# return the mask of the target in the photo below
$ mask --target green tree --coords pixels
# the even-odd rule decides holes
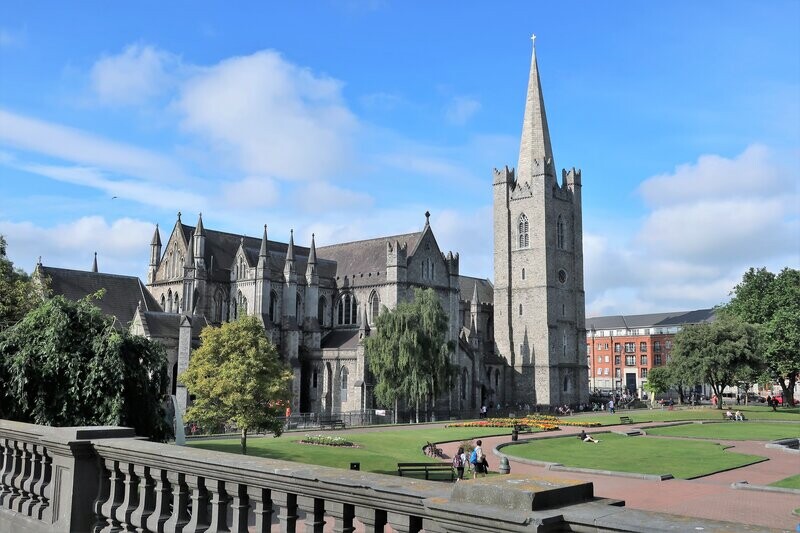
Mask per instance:
[[[6,254],[7,246],[5,238],[0,234],[0,331],[18,322],[30,311],[41,303],[41,290],[25,272],[15,267]]]
[[[792,406],[794,399],[794,389],[800,373],[800,270],[785,268],[776,275],[763,268],[757,269],[752,268],[744,274],[742,281],[734,288],[731,301],[722,308],[722,312],[733,315],[747,322],[759,325],[762,336],[762,353],[770,378],[778,383],[783,391],[786,406]]]
[[[451,388],[455,370],[449,358],[454,349],[453,341],[447,341],[448,318],[444,311],[434,290],[417,288],[414,292],[414,297],[411,301],[399,303],[393,311],[384,310],[377,319],[375,329],[365,343],[365,355],[369,369],[376,381],[374,392],[379,403],[386,406],[394,405],[396,415],[398,401],[402,400],[415,407],[416,421],[419,422],[419,407],[430,401],[435,405],[436,398]]]
[[[674,380],[670,372],[667,367],[661,366],[663,367],[654,367],[648,372],[647,381],[644,387],[651,395],[651,405],[655,405],[656,401],[656,395],[665,393],[674,386]]]
[[[675,372],[675,376],[694,376],[695,381],[701,381],[709,384],[719,400],[717,407],[722,408],[722,393],[725,388],[736,383],[737,377],[747,368],[756,368],[760,365],[759,352],[759,334],[756,327],[731,317],[721,315],[713,322],[687,326],[675,336],[672,353],[671,372]]]
[[[58,296],[42,303],[15,325],[0,333],[0,365],[6,385],[0,393],[0,411],[3,416],[19,421],[56,426],[112,425],[133,427],[139,435],[162,441],[171,436],[171,428],[164,418],[163,400],[167,386],[166,355],[159,344],[114,328],[113,322],[87,299],[76,302]]]
[[[201,333],[201,346],[192,353],[188,368],[181,376],[181,380],[195,399],[186,414],[186,419],[207,427],[213,427],[229,422],[235,423],[241,433],[241,446],[243,455],[247,453],[247,433],[252,430],[264,430],[279,436],[284,428],[279,418],[291,399],[292,372],[280,359],[272,342],[266,337],[263,327],[254,316],[245,316],[235,321],[226,323],[219,327],[207,326]]]

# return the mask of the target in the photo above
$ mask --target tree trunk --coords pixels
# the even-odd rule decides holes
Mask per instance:
[[[415,400],[415,423],[419,423],[419,399]]]
[[[793,407],[794,400],[793,396],[796,379],[794,376],[786,380],[782,377],[778,377],[777,381],[780,386],[782,390],[783,396],[783,407]]]
[[[247,429],[242,427],[241,432],[240,442],[242,453],[243,455],[247,455]]]
[[[721,390],[724,390],[725,386],[720,386],[711,382],[712,389],[717,399],[717,403],[716,408],[722,410],[723,399]]]
[[[398,410],[399,400],[396,396],[394,403],[394,424],[398,424]]]

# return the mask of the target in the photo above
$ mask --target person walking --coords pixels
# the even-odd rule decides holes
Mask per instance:
[[[615,412],[615,410],[614,399],[610,399],[608,403],[608,409],[609,413],[614,414]]]

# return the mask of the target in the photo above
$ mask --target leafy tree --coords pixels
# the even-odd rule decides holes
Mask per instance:
[[[759,335],[756,327],[730,317],[720,316],[713,322],[687,326],[675,336],[671,364],[676,376],[694,376],[695,380],[709,383],[717,397],[721,400],[723,390],[737,381],[737,377],[746,368],[756,368],[760,365],[759,352]],[[718,401],[717,408],[722,409],[722,401]]]
[[[393,311],[384,310],[378,317],[375,330],[365,343],[365,354],[370,371],[376,379],[375,396],[382,405],[395,405],[396,414],[398,401],[403,400],[415,406],[416,419],[419,423],[419,406],[430,400],[434,402],[438,396],[451,387],[455,371],[449,355],[455,350],[452,341],[446,341],[448,319],[433,289],[415,289],[413,300],[399,303]]]
[[[738,317],[747,322],[759,325],[762,335],[763,357],[770,377],[781,386],[785,400],[784,405],[791,406],[794,400],[794,389],[800,373],[800,270],[785,268],[776,275],[763,268],[757,269],[750,268],[744,275],[742,281],[733,289],[731,301],[722,308],[722,312]]]
[[[5,238],[0,234],[0,331],[16,323],[23,318],[25,314],[41,303],[41,291],[28,275],[20,269],[15,268],[6,254],[7,246]]]
[[[644,387],[647,391],[651,393],[651,405],[654,405],[656,401],[656,395],[666,393],[674,384],[674,379],[667,367],[654,367],[648,372],[647,381]]]
[[[113,322],[87,299],[76,302],[58,296],[42,303],[15,325],[0,333],[0,365],[6,385],[0,393],[0,412],[4,416],[15,420],[53,426],[113,425],[133,427],[138,435],[164,441],[171,435],[171,429],[164,417],[162,402],[167,386],[166,355],[159,344],[114,328]]]
[[[201,346],[192,353],[188,368],[181,376],[181,380],[195,399],[186,414],[186,419],[207,427],[234,422],[241,432],[241,446],[243,455],[247,453],[247,433],[252,430],[266,430],[279,437],[284,426],[279,418],[291,399],[292,372],[279,358],[276,348],[266,336],[263,327],[254,316],[244,316],[236,321],[225,323],[220,327],[207,326],[201,333]]]

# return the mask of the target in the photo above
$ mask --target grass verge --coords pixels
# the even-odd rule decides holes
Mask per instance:
[[[795,436],[800,430],[800,424],[778,424],[748,422],[722,422],[718,424],[690,424],[678,426],[647,429],[647,434],[652,435],[678,437],[685,437],[705,439],[768,441]]]
[[[525,444],[507,447],[503,449],[506,454],[528,459],[560,463],[566,466],[604,470],[658,475],[671,474],[676,478],[690,479],[759,462],[765,458],[760,456],[748,455],[724,451],[724,447],[715,443],[699,441],[668,441],[643,437],[629,437],[604,433],[596,436],[601,441],[597,444],[585,443],[574,437],[535,440]]]
[[[788,477],[774,483],[770,484],[770,486],[784,488],[796,489],[800,489],[800,474]]]

